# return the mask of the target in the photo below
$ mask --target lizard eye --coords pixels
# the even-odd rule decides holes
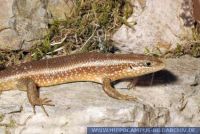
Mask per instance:
[[[151,62],[147,62],[146,61],[145,66],[150,67],[151,66]]]

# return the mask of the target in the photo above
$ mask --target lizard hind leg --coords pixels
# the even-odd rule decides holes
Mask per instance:
[[[48,114],[45,109],[44,106],[44,105],[53,106],[55,105],[50,103],[53,102],[47,98],[42,99],[42,98],[39,97],[39,90],[33,80],[29,78],[24,78],[19,80],[18,81],[17,86],[19,89],[20,90],[27,91],[27,93],[28,99],[33,108],[33,112],[36,113],[35,108],[35,106],[41,106],[41,107],[46,115],[48,116]]]
[[[126,95],[120,93],[115,89],[111,86],[111,80],[108,78],[104,78],[103,81],[103,88],[104,90],[107,94],[109,96],[116,99],[123,100],[136,100],[137,98],[132,96]]]

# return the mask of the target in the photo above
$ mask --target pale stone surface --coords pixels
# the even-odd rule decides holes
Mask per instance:
[[[21,43],[17,34],[15,31],[16,30],[12,30],[10,25],[11,21],[9,20],[13,17],[12,8],[12,4],[14,0],[0,0],[1,5],[0,6],[0,48],[3,49],[11,49],[15,48],[13,49],[19,48],[19,46]]]
[[[73,5],[73,0],[49,0],[48,3],[48,8],[47,6],[48,11],[53,17],[55,19],[61,20],[66,19],[66,16],[70,16],[71,12],[72,14],[74,3]]]
[[[13,16],[12,11],[12,6],[13,0],[0,0],[1,5],[0,12],[0,30],[2,30],[4,28],[8,28],[9,26],[9,18],[11,18]]]
[[[27,50],[37,43],[41,42],[42,39],[47,35],[48,29],[48,23],[51,23],[53,18],[56,20],[57,19],[65,19],[65,16],[68,16],[71,12],[73,5],[72,1],[70,0],[69,1],[63,0],[29,0],[0,0],[1,5],[0,6],[0,49],[4,49],[15,50],[22,49]]]
[[[29,0],[16,0],[13,4],[13,8],[14,16],[15,16],[13,20],[14,20],[13,26],[19,35],[21,40],[23,41],[22,48],[27,50],[28,49],[32,46],[34,41],[43,39],[46,34],[47,36],[48,22],[48,16],[46,8],[47,2],[39,0],[33,0],[35,1]]]
[[[22,39],[21,41],[18,35],[15,31],[16,30],[8,29],[10,28],[6,29],[5,29],[0,32],[0,48],[3,49],[10,50],[14,49],[18,49],[20,48],[22,44]]]
[[[0,6],[0,36],[1,34],[0,43],[0,49],[8,49],[12,50],[23,49],[28,49],[37,41],[43,38],[47,34],[48,18],[49,18],[47,13],[46,8],[47,3],[45,1],[37,0],[31,1],[33,0],[0,0],[1,5]]]
[[[18,90],[6,92],[3,92],[0,96],[0,112],[6,116],[0,124],[7,123],[12,119],[16,121],[17,123],[16,127],[12,128],[7,128],[7,131],[14,133],[30,134],[41,133],[51,133],[58,134],[62,133],[73,134],[75,133],[84,134],[87,126],[200,126],[200,120],[199,106],[200,100],[199,98],[200,94],[200,59],[192,58],[188,56],[184,56],[179,59],[166,59],[166,71],[161,71],[154,74],[153,84],[151,84],[152,76],[150,75],[140,78],[136,87],[132,90],[124,90],[119,88],[126,88],[126,83],[116,84],[116,86],[120,92],[137,96],[140,100],[137,102],[117,100],[109,97],[104,93],[100,84],[85,82],[72,83],[43,88],[41,90],[41,97],[47,97],[53,100],[55,107],[45,107],[50,116],[46,117],[41,108],[37,107],[37,114],[33,115],[31,107],[27,100],[26,93]],[[19,111],[21,105],[23,108],[22,112],[9,114],[7,113]],[[6,127],[1,127],[0,131],[4,131]],[[192,86],[195,80],[198,85]]]
[[[116,42],[115,46],[124,52],[129,52],[144,53],[145,47],[150,49],[157,47],[163,52],[165,52],[171,49],[176,47],[177,43],[181,43],[188,40],[192,39],[192,32],[191,27],[184,26],[190,22],[192,25],[192,20],[188,20],[188,15],[187,17],[188,12],[183,9],[184,2],[189,0],[175,0],[177,1],[171,0],[137,0],[133,2],[134,6],[134,12],[132,16],[127,20],[131,23],[136,22],[136,25],[134,25],[134,30],[126,26],[122,26],[113,36],[113,40]]]

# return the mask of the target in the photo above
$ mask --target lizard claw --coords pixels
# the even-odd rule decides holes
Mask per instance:
[[[43,98],[45,99],[40,99],[40,105],[41,105],[54,106],[56,106],[50,102],[52,102],[53,101],[47,98]]]

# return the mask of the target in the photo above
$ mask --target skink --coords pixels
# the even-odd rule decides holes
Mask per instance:
[[[0,71],[0,91],[6,91],[16,89],[22,90],[27,92],[28,99],[33,108],[35,114],[35,106],[41,106],[46,114],[48,115],[44,107],[46,105],[53,106],[52,102],[47,98],[40,98],[38,88],[43,87],[65,83],[71,82],[86,81],[90,81],[94,82],[101,83],[105,92],[107,95],[116,99],[127,100],[134,100],[137,98],[132,96],[126,95],[120,93],[111,86],[111,82],[121,79],[135,77],[155,72],[163,69],[165,65],[162,61],[157,58],[140,54],[105,54],[93,52],[88,53],[76,54],[66,56],[59,57],[48,59],[46,59],[24,63],[6,68],[5,70]]]

